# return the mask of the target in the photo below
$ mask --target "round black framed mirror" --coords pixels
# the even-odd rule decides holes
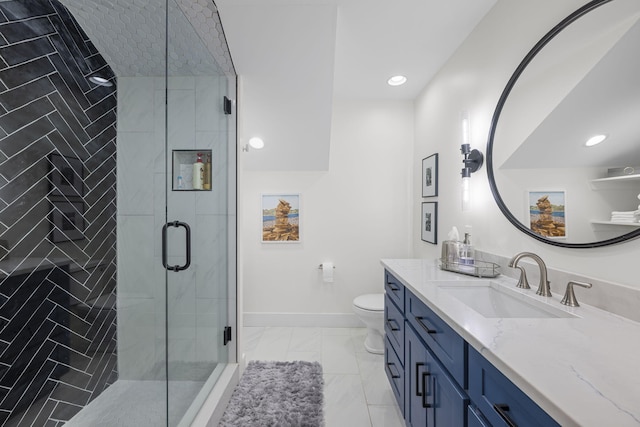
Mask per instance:
[[[487,173],[492,194],[500,210],[516,228],[533,238],[551,245],[570,248],[595,248],[623,242],[640,236],[640,224],[633,212],[640,210],[640,123],[637,119],[640,115],[640,59],[636,53],[640,42],[640,3],[636,0],[594,0],[581,7],[563,20],[546,34],[521,61],[502,92],[492,118],[486,152]],[[596,134],[605,135],[605,142],[589,148],[584,141]]]

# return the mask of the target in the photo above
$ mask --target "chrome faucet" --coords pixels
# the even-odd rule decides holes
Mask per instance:
[[[517,287],[528,289],[529,287],[524,269],[517,265],[520,259],[527,257],[531,258],[538,264],[540,272],[540,280],[538,289],[536,293],[543,296],[551,296],[550,284],[547,278],[547,269],[543,260],[536,254],[528,252],[521,252],[513,257],[508,264],[509,267],[520,269],[521,273]]]

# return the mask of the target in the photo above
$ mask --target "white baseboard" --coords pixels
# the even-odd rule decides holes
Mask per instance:
[[[355,314],[351,313],[269,313],[245,312],[243,315],[243,326],[264,327],[284,327],[288,326],[309,327],[344,328],[356,328],[365,326]]]

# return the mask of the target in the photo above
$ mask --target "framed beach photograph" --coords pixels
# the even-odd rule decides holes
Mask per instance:
[[[436,153],[428,157],[427,157],[422,160],[422,197],[433,197],[438,195],[438,154]]]
[[[262,243],[300,243],[300,194],[262,194]]]
[[[535,233],[541,236],[551,239],[563,239],[567,237],[566,210],[566,192],[554,190],[552,191],[528,191],[528,196],[529,228]]]
[[[81,161],[77,158],[59,155],[60,154],[52,154],[49,156],[51,172],[51,180],[52,196],[82,197],[84,195],[83,166]]]
[[[84,203],[81,201],[74,202],[64,201],[51,202],[51,212],[50,216],[51,226],[51,239],[53,243],[63,242],[75,240],[81,240],[85,238],[83,233],[85,226],[83,215],[84,215]]]
[[[423,202],[421,210],[421,239],[426,242],[434,244],[437,244],[437,202]]]

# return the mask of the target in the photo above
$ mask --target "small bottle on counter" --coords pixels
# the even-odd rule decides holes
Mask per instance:
[[[471,243],[471,237],[470,233],[465,233],[464,241],[460,247],[459,263],[463,265],[475,265],[475,256],[474,249]]]

